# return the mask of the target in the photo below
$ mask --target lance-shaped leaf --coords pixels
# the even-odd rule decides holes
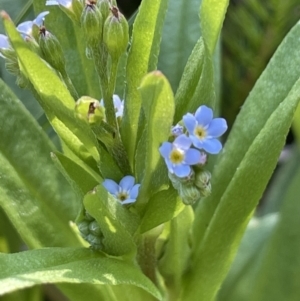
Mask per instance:
[[[192,263],[192,270],[187,279],[184,296],[189,300],[199,300],[203,299],[209,301],[214,299],[219,288],[228,270],[233,259],[246,226],[260,198],[275,167],[287,134],[292,121],[293,115],[299,101],[300,85],[300,79],[298,79],[281,103],[277,105],[267,118],[256,136],[245,153],[240,154],[242,158],[231,175],[231,180],[227,185],[220,199],[220,203],[215,210],[208,227],[201,242],[196,250]],[[237,163],[233,155],[228,150],[235,143],[242,145],[248,140],[247,133],[242,134],[236,131],[246,130],[247,132],[252,130],[239,128],[232,132],[233,138],[227,142],[228,148],[224,149],[223,160],[215,168],[220,168],[219,172],[229,173],[224,161],[226,160],[228,165],[232,165]],[[247,112],[254,103],[248,102],[243,109]],[[274,139],[274,131],[276,131],[276,139]],[[257,121],[258,115],[254,121]],[[214,181],[213,185],[217,185]],[[217,196],[212,193],[212,196]]]
[[[93,160],[99,161],[99,155],[97,149],[97,142],[95,137],[87,124],[82,120],[75,118],[74,111],[75,103],[69,92],[59,77],[33,52],[29,48],[23,40],[12,22],[6,14],[2,12],[5,28],[12,45],[26,74],[38,95],[37,99],[39,100],[50,122],[56,131],[68,146],[74,152],[86,162],[95,167]]]
[[[300,226],[300,205],[299,200],[300,190],[299,186],[300,176],[300,169],[298,165],[298,169],[290,180],[289,185],[285,187],[285,195],[283,196],[284,202],[280,212],[280,218],[278,224],[273,233],[265,249],[259,270],[258,269],[252,291],[249,294],[249,300],[257,301],[270,300],[278,301],[283,300],[295,301],[299,299],[300,289],[298,284],[300,280],[300,262],[299,258],[300,246],[300,234],[299,230]]]
[[[170,133],[173,120],[174,110],[174,99],[172,91],[168,81],[161,72],[155,71],[145,76],[140,87],[140,91],[142,98],[142,107],[145,120],[143,135],[139,142],[136,155],[136,166],[137,182],[141,183],[138,200],[139,204],[146,203],[149,198],[163,186],[167,186],[169,181],[167,174],[167,168],[163,159],[159,152],[159,148],[162,143],[168,140]]]
[[[164,223],[170,220],[177,215],[183,210],[185,206],[178,195],[178,191],[171,187],[167,190],[163,190],[159,192],[152,196],[147,205],[145,209],[145,214],[143,217],[140,228],[141,233],[143,233],[154,228],[159,225]]]
[[[58,152],[51,153],[51,157],[54,163],[63,175],[80,197],[82,199],[86,193],[93,189],[94,187],[98,185],[100,181],[102,181],[101,177],[93,170],[87,166],[81,161],[82,165],[78,164],[68,157]]]
[[[206,44],[211,55],[212,56],[214,52],[221,30],[228,4],[230,0],[202,0],[200,12],[200,23],[201,27],[202,35]]]
[[[0,166],[1,178],[0,185],[1,193],[0,204],[25,242],[31,247],[74,245],[79,244],[68,225],[68,221],[76,216],[79,206],[78,200],[50,160],[50,152],[55,149],[45,134],[22,105],[2,82],[0,82],[1,91],[0,102],[0,158],[1,162]]]
[[[84,283],[100,285],[113,285],[126,284],[140,287],[148,292],[161,301],[161,297],[159,292],[151,281],[134,265],[114,258],[109,258],[98,252],[95,252],[89,249],[71,248],[51,248],[29,251],[13,254],[0,254],[0,263],[1,267],[0,276],[0,294],[4,294],[19,289],[45,283],[72,283],[77,284]]]
[[[187,61],[194,46],[200,36],[199,12],[198,8],[200,7],[201,0],[192,0],[186,1],[170,0],[164,24],[161,45],[161,49],[159,55],[158,69],[164,73],[168,79],[174,91],[178,88],[178,85]]]
[[[134,254],[136,247],[132,236],[136,230],[138,225],[138,217],[127,209],[111,196],[101,184],[95,188],[93,192],[87,194],[84,199],[84,205],[89,214],[94,217],[99,224],[104,237],[103,241],[104,249],[103,251],[109,254],[117,256],[128,254]]]
[[[141,106],[141,97],[138,88],[140,85],[142,79],[148,72],[156,69],[158,55],[162,29],[164,18],[167,8],[168,0],[143,0],[133,26],[131,45],[128,56],[127,62],[126,75],[127,89],[125,101],[125,110],[121,128],[122,139],[128,155],[130,164],[133,167],[137,139],[138,123]]]

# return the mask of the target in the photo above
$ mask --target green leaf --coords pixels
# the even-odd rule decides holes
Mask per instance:
[[[240,301],[248,300],[249,294],[252,290],[252,286],[253,280],[257,277],[255,274],[257,270],[257,266],[261,259],[261,255],[273,231],[279,220],[279,216],[276,212],[275,214],[268,214],[261,218],[253,218],[250,222],[246,230],[240,245],[238,252],[227,276],[225,280],[222,284],[221,290],[219,291],[217,300],[228,301]]]
[[[273,233],[265,249],[259,270],[257,272],[253,289],[249,294],[249,300],[260,301],[267,299],[277,301],[285,300],[294,301],[299,300],[300,289],[298,284],[300,280],[300,261],[299,257],[300,247],[300,218],[299,220],[300,208],[299,200],[300,190],[299,186],[300,176],[300,169],[298,165],[298,170],[288,185],[285,190],[284,201],[280,214],[280,218],[278,224]]]
[[[50,11],[50,13],[45,19],[45,23],[47,30],[48,30],[57,37],[64,51],[66,62],[66,69],[75,87],[78,92],[79,96],[88,95],[99,100],[101,95],[99,81],[95,71],[94,62],[86,58],[86,41],[82,29],[76,24],[72,22],[58,6],[46,6],[46,1],[42,0],[33,0],[34,8],[37,14],[43,11]]]
[[[129,254],[130,256],[137,250],[132,236],[135,232],[138,226],[138,216],[132,213],[122,205],[113,197],[109,194],[103,186],[100,185],[95,188],[93,192],[87,194],[84,199],[84,205],[89,214],[95,218],[99,225],[104,236],[103,243],[105,252],[112,255],[119,256]]]
[[[294,48],[300,35],[300,27],[298,23],[279,48],[266,70],[262,75],[243,107],[230,134],[222,155],[216,164],[212,180],[212,195],[201,202],[197,211],[194,226],[193,271],[186,287],[186,300],[193,294],[199,299],[212,300],[227,272],[237,248],[239,241],[257,203],[263,192],[276,164],[292,119],[295,110],[299,100],[298,96],[300,92],[299,69],[291,67],[300,61],[300,55]],[[276,139],[274,139],[274,132],[276,128]],[[288,74],[283,79],[282,74]]]
[[[170,0],[163,29],[161,48],[159,58],[158,69],[164,73],[168,79],[174,91],[176,91],[188,58],[196,43],[200,36],[200,28],[198,10],[195,8],[200,7],[201,0],[192,0],[186,1]]]
[[[293,122],[293,127],[292,125],[294,136],[295,134],[296,143],[297,141],[298,148],[300,148],[300,106],[298,106],[296,111],[295,114]]]
[[[150,197],[164,186],[168,185],[169,181],[167,173],[167,168],[163,159],[159,152],[159,148],[162,143],[168,140],[173,120],[174,110],[174,99],[172,91],[168,81],[158,70],[145,76],[141,84],[140,89],[142,100],[142,107],[145,119],[144,134],[145,140],[141,139],[137,147],[136,160],[136,170],[137,180],[141,185],[139,193],[138,204],[144,204],[148,201]]]
[[[82,159],[96,169],[94,159],[99,162],[99,154],[97,150],[97,141],[87,123],[75,117],[74,110],[75,103],[69,92],[61,80],[35,53],[30,50],[19,34],[8,16],[3,15],[4,24],[8,35],[23,68],[39,96],[38,99],[53,127],[68,146],[74,152]],[[55,95],[53,95],[53,87],[55,87]]]
[[[185,207],[178,195],[178,191],[171,187],[167,190],[164,190],[157,193],[151,197],[145,209],[145,214],[143,217],[140,228],[140,232],[143,233],[156,227],[159,225],[164,223],[170,220],[174,217],[178,215]]]
[[[77,193],[81,200],[85,194],[99,184],[102,180],[100,176],[97,173],[87,166],[83,166],[83,161],[81,166],[68,157],[58,152],[51,153],[51,157],[54,163],[64,176],[66,179]]]
[[[230,0],[203,0],[201,5],[200,14],[200,20],[202,35],[207,46],[210,54],[213,55],[221,30],[225,15],[229,1]]]
[[[77,199],[70,189],[69,185],[64,180],[51,162],[50,153],[54,148],[45,134],[30,115],[1,80],[0,82],[1,91],[0,102],[0,158],[1,162],[0,166],[1,178],[0,187],[1,193],[0,204],[20,234],[23,240],[31,247],[51,246],[74,245],[78,244],[77,240],[68,225],[68,221],[75,218],[79,209],[79,204]]]
[[[170,293],[175,300],[174,296],[178,297],[180,293],[182,276],[187,267],[188,262],[190,253],[189,241],[189,237],[190,231],[193,221],[194,216],[194,212],[191,206],[185,206],[184,210],[180,212],[177,217],[173,218],[170,223],[170,234],[165,248],[163,257],[159,260],[159,271],[164,277],[167,288],[172,293]]]
[[[161,301],[161,297],[159,292],[151,281],[145,276],[141,272],[136,266],[118,259],[110,258],[105,256],[101,253],[93,251],[89,249],[71,248],[50,248],[45,249],[29,251],[13,254],[0,254],[0,263],[1,267],[0,276],[0,294],[4,294],[9,292],[43,283],[75,283],[73,284],[86,283],[100,285],[114,285],[125,284],[137,286],[145,290]]]
[[[124,116],[122,122],[121,129],[122,139],[129,158],[129,161],[132,167],[134,166],[134,159],[137,140],[138,123],[141,106],[141,97],[139,92],[137,89],[140,85],[142,79],[146,74],[147,72],[152,71],[156,68],[162,29],[164,18],[167,8],[168,0],[143,0],[140,6],[139,11],[134,23],[130,48],[127,61],[126,76],[127,86]]]

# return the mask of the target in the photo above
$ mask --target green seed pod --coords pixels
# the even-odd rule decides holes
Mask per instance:
[[[94,221],[92,221],[89,225],[89,229],[90,233],[96,236],[100,237],[102,236],[102,232],[99,225],[95,219]]]
[[[129,40],[129,33],[128,24],[126,19],[119,11],[117,7],[113,6],[111,9],[111,13],[106,20],[104,24],[103,31],[103,41],[106,46],[109,53],[113,59],[118,60],[124,51],[125,53]]]
[[[76,115],[80,118],[85,120],[91,124],[98,123],[99,123],[105,119],[105,109],[104,107],[100,105],[99,101],[88,96],[83,96],[76,101],[75,109]]]
[[[58,40],[55,36],[48,31],[46,30],[44,26],[40,27],[39,45],[45,60],[55,69],[61,72],[64,72],[65,68],[65,61],[62,48],[59,41]]]
[[[87,45],[91,47],[95,47],[95,46],[99,45],[102,39],[102,34],[103,18],[100,11],[93,1],[86,1],[86,6],[82,13],[81,19],[81,23],[87,40]]]
[[[79,225],[77,225],[79,230],[82,235],[82,236],[86,237],[90,232],[89,227],[89,222],[87,221],[81,221],[81,222],[77,224]]]
[[[199,189],[197,189],[197,187],[190,185],[181,185],[181,188],[179,192],[183,202],[186,205],[193,205],[196,201],[200,200],[201,195]]]

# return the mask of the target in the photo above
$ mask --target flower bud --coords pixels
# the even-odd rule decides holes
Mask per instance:
[[[111,7],[112,5],[111,6],[111,1],[109,0],[98,0],[96,4],[100,11],[102,15],[104,22],[108,16],[110,12]]]
[[[111,7],[111,12],[104,24],[103,31],[103,41],[106,46],[109,53],[113,59],[118,60],[119,58],[126,49],[129,41],[129,33],[128,24],[126,18],[121,14],[116,6]]]
[[[195,186],[191,185],[182,185],[180,190],[179,192],[183,202],[186,205],[193,205],[196,201],[200,200],[201,195],[199,190]]]
[[[95,219],[94,221],[92,221],[89,225],[89,229],[90,233],[96,236],[97,236],[101,237],[102,232],[99,225]]]
[[[89,226],[89,222],[85,220],[82,221],[77,224],[78,229],[83,237],[85,237],[90,233]]]
[[[88,96],[82,96],[76,103],[75,110],[76,114],[78,117],[87,121],[90,123],[99,123],[105,119],[105,109],[104,107],[100,105],[99,101]]]
[[[211,177],[211,173],[210,172],[205,170],[206,171],[201,171],[197,172],[195,179],[195,184],[199,189],[201,193],[202,196],[205,197],[211,194],[211,185],[210,181]]]
[[[87,45],[93,47],[99,44],[100,44],[102,36],[102,31],[103,19],[101,13],[98,8],[94,3],[94,1],[88,1],[87,0],[85,9],[84,9],[81,17],[81,21],[82,25],[87,41]]]
[[[45,60],[55,69],[61,72],[65,70],[65,61],[62,48],[59,41],[58,40],[55,36],[48,31],[46,30],[44,26],[43,25],[40,29],[39,44],[43,55]]]
[[[92,234],[88,234],[88,235],[85,239],[89,242],[94,249],[102,249],[102,238],[99,237]]]

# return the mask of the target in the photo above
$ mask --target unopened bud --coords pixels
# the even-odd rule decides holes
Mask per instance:
[[[195,186],[191,185],[182,185],[180,191],[180,195],[184,204],[187,205],[193,205],[196,201],[200,200],[201,195],[199,190]]]
[[[64,72],[65,68],[65,61],[62,48],[59,41],[58,40],[55,36],[48,31],[46,30],[44,26],[43,25],[40,29],[39,44],[43,55],[45,60],[55,69],[61,72]]]
[[[97,6],[99,9],[102,15],[104,22],[108,16],[110,12],[110,10],[112,6],[112,5],[110,0],[98,0],[97,2]]]
[[[101,106],[99,101],[88,96],[82,96],[76,103],[75,110],[76,114],[78,117],[87,121],[90,123],[98,123],[104,120],[105,118],[105,107]]]
[[[92,248],[97,249],[102,249],[102,238],[99,237],[92,234],[88,234],[88,235],[85,239],[90,243]]]
[[[103,31],[103,41],[105,44],[109,53],[113,59],[118,59],[126,49],[129,41],[129,33],[128,24],[126,18],[121,14],[116,6],[111,7],[111,12],[104,24]]]
[[[195,179],[195,184],[199,189],[201,193],[201,195],[205,197],[211,194],[211,185],[210,181],[211,177],[211,173],[210,172],[205,170],[206,171],[201,171],[197,172]]]
[[[82,221],[77,225],[80,232],[83,237],[85,237],[90,233],[89,226],[89,222],[85,220]]]
[[[89,225],[89,229],[90,233],[96,236],[100,236],[98,237],[102,236],[102,234],[101,236],[102,232],[99,225],[95,219],[94,221],[92,221]]]
[[[81,21],[82,25],[87,41],[87,45],[92,47],[97,45],[100,44],[102,35],[102,31],[103,19],[100,11],[93,1],[88,1],[87,0],[85,9],[84,9],[81,17]]]

